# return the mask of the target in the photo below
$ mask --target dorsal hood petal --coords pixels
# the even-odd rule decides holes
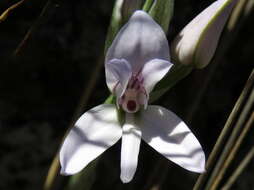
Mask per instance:
[[[217,0],[203,11],[190,22],[178,35],[173,42],[171,47],[173,59],[183,64],[195,64],[196,67],[200,68],[204,67],[209,63],[213,56],[215,52],[221,33],[233,7],[238,0]]]
[[[129,20],[122,28],[117,35],[107,53],[106,58],[106,63],[113,59],[124,59],[128,61],[132,67],[134,73],[138,72],[143,66],[147,62],[152,59],[158,58],[159,59],[170,60],[169,49],[167,39],[162,29],[146,12],[142,11],[136,11]]]

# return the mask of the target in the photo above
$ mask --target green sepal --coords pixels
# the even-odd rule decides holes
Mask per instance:
[[[104,102],[104,104],[115,104],[116,100],[116,99],[115,95],[114,97],[112,93],[109,97],[108,95],[108,97]]]

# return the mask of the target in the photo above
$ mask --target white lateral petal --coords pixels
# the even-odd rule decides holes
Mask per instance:
[[[182,64],[195,64],[199,68],[205,67],[209,63],[213,56],[215,52],[221,33],[228,18],[234,5],[238,0],[217,0],[203,11],[190,22],[178,35],[174,41],[171,47],[172,52],[172,56]]]
[[[147,110],[143,111],[140,116],[139,125],[142,131],[142,138],[152,147],[168,159],[172,161],[182,167],[186,169],[191,171],[200,173],[205,171],[205,156],[201,146],[197,139],[186,125],[180,118],[170,111],[162,107],[158,106],[148,106]]]
[[[121,173],[120,177],[123,183],[127,183],[131,181],[134,176],[135,173],[137,168],[138,158],[140,146],[141,138],[141,132],[139,128],[135,126],[133,115],[131,114],[126,113],[126,121],[123,127],[122,143],[121,152]]]
[[[120,139],[122,134],[122,130],[118,121],[117,116],[117,112],[115,106],[107,104],[103,104],[96,107],[88,111],[81,116],[69,133],[64,141],[60,151],[61,174],[67,175],[71,175],[76,173],[83,169],[87,165],[93,160],[114,144]]]
[[[158,58],[159,59],[170,60],[169,53],[169,49],[167,39],[162,29],[146,12],[142,11],[136,11],[131,17],[129,21],[123,26],[115,38],[112,44],[108,50],[106,57],[106,62],[112,59],[124,59],[128,61],[131,65],[134,73],[137,73],[143,66],[146,62],[152,59]]]
[[[121,97],[123,94],[125,90],[132,75],[132,71],[131,66],[126,60],[122,59],[113,59],[108,62],[105,65],[106,82],[108,87],[112,93],[116,94],[117,97]]]
[[[142,75],[144,79],[144,86],[146,90],[147,94],[148,94],[152,91],[154,87],[166,74],[172,66],[173,64],[168,61],[159,59],[154,59],[152,60],[151,60],[145,64],[142,70]]]

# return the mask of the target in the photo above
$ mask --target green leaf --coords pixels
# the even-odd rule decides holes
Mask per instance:
[[[122,17],[121,8],[123,4],[123,0],[116,0],[115,5],[113,9],[113,11],[110,24],[108,30],[107,37],[105,43],[105,47],[104,52],[106,53],[108,48],[109,48],[117,33],[120,29],[123,24],[122,19]]]
[[[146,0],[146,1],[142,9],[143,10],[147,12],[149,12],[149,10],[150,10],[152,5],[153,5],[154,0]]]
[[[158,0],[154,1],[148,12],[158,24],[160,24],[163,29],[165,33],[167,33],[171,19],[173,15],[174,7],[174,0]],[[143,8],[144,10],[149,8],[150,4],[151,4],[151,0],[147,0],[147,1],[144,7]]]
[[[116,0],[113,10],[113,11],[110,24],[108,31],[107,37],[106,39],[104,52],[106,53],[108,48],[109,48],[115,37],[118,32],[123,25],[127,22],[129,18],[135,10],[141,9],[143,0]]]
[[[122,12],[123,22],[126,23],[134,12],[136,11],[134,10],[138,10],[142,8],[143,0],[124,0],[121,11]]]

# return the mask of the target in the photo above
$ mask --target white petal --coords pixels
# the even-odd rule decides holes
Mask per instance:
[[[117,117],[117,113],[116,109],[114,105],[104,104],[105,105],[100,105],[88,111],[80,117],[65,139],[60,151],[61,173],[65,175],[71,175],[76,173],[83,169],[87,165],[93,160],[101,154],[107,149],[114,144],[119,140],[122,134],[122,130],[119,124]]]
[[[122,59],[113,59],[108,62],[105,65],[106,82],[108,87],[112,93],[115,93],[117,97],[121,97],[123,94],[128,84],[130,77],[131,79],[132,71],[131,66],[126,60]]]
[[[200,173],[205,171],[205,156],[201,146],[197,139],[186,125],[180,118],[170,111],[162,107],[158,106],[148,106],[147,110],[143,111],[140,116],[139,125],[142,131],[142,137],[147,143],[164,156],[175,163],[184,168],[191,171]]]
[[[159,59],[154,59],[145,64],[142,70],[142,75],[144,78],[144,86],[146,90],[147,94],[149,94],[153,89],[157,82],[159,82],[166,74],[172,66],[173,64],[168,61]]]
[[[127,113],[126,116],[126,122],[123,127],[122,145],[121,150],[121,173],[120,177],[123,183],[127,183],[131,181],[136,171],[137,167],[139,150],[140,148],[141,136],[141,132],[139,128],[135,126],[133,115]]]
[[[174,59],[178,60],[181,63],[186,64],[190,64],[194,63],[199,68],[205,67],[209,63],[213,56],[215,52],[221,33],[233,7],[237,0],[217,0],[192,20],[178,35],[174,41],[171,47],[172,52]]]
[[[135,73],[139,71],[143,66],[147,62],[152,59],[158,58],[159,59],[169,60],[169,49],[167,40],[165,34],[161,28],[148,14],[143,11],[136,11],[131,17],[129,21],[122,28],[117,35],[107,53],[106,58],[106,62],[112,59],[125,59],[131,64],[132,68]]]

